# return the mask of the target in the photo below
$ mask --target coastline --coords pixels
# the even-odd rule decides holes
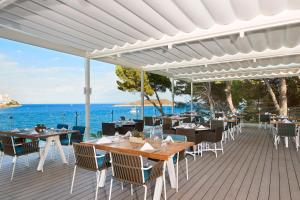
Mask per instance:
[[[17,105],[10,105],[4,104],[0,104],[0,109],[11,108],[23,106],[21,104]]]

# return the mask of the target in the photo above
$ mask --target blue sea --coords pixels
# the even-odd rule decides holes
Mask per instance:
[[[77,119],[77,125],[85,125],[85,104],[25,104],[20,107],[0,109],[0,130],[9,130],[17,128],[21,129],[24,128],[31,128],[38,124],[45,124],[46,127],[55,127],[59,123],[63,123],[68,124],[70,128],[76,124],[76,112],[78,116]],[[128,119],[136,119],[140,118],[140,107],[117,107],[113,104],[91,104],[91,133],[95,133],[101,129],[101,122],[109,122],[118,120],[120,116],[124,116]],[[145,107],[145,116],[155,116],[160,114],[154,107]],[[175,108],[175,112],[179,113],[187,111],[187,108]],[[171,107],[163,107],[165,113],[171,113]]]

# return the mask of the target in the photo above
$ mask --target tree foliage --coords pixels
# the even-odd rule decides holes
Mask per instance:
[[[169,78],[159,75],[145,72],[144,75],[144,93],[147,100],[151,100],[151,98],[149,97],[155,96],[155,97],[158,101],[159,105],[156,105],[156,103],[151,101],[151,102],[156,109],[162,114],[164,114],[162,107],[161,100],[160,102],[159,92],[165,92],[171,88],[171,83],[169,79]],[[121,66],[116,66],[116,75],[118,76],[119,80],[117,80],[117,85],[119,90],[123,91],[132,92],[140,92],[141,90],[141,71],[137,69],[132,68],[128,68]]]

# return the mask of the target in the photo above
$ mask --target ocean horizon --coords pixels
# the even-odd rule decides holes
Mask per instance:
[[[16,128],[20,129],[27,128],[31,128],[38,124],[45,124],[45,126],[50,128],[55,127],[59,123],[64,123],[69,125],[69,127],[76,125],[76,112],[77,114],[77,125],[85,125],[85,104],[72,104],[22,104],[22,106],[9,108],[0,109],[0,130],[11,130]],[[91,115],[90,119],[91,133],[95,133],[101,130],[101,122],[110,122],[118,120],[121,116],[125,116],[126,119],[139,119],[141,111],[139,106],[120,106],[122,107],[115,106],[122,103],[92,103],[91,106]],[[153,107],[151,106],[145,106],[145,116],[156,116],[161,114]],[[171,113],[171,106],[163,106],[163,111],[167,114]],[[175,107],[175,113],[179,113],[187,111],[187,108],[179,108]]]

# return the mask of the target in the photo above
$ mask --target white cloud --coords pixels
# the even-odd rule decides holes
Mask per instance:
[[[23,66],[22,64],[15,61],[0,53],[0,94],[3,93],[7,94],[24,104],[25,103],[84,103],[84,97],[83,93],[84,83],[84,67],[62,66],[57,65],[55,66]],[[91,83],[92,91],[91,102],[96,103],[101,103],[128,102],[140,99],[140,93],[131,93],[119,91],[116,83],[117,79],[114,67],[115,66],[99,62],[91,62]],[[170,91],[165,93],[161,94],[161,98],[171,99]]]

